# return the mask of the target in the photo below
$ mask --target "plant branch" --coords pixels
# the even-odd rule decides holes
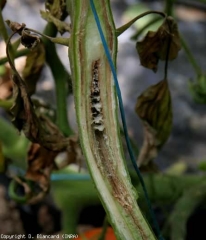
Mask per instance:
[[[157,14],[163,17],[164,19],[166,16],[166,14],[162,12],[156,11],[148,11],[146,12],[145,12],[139,15],[126,24],[117,29],[116,30],[116,35],[119,36],[125,31],[135,22],[145,16],[151,14]]]
[[[43,39],[46,49],[46,60],[52,72],[54,79],[56,87],[55,88],[56,93],[57,115],[57,124],[61,131],[67,136],[71,135],[73,131],[72,130],[70,126],[68,121],[67,110],[67,82],[71,82],[71,78],[70,76],[64,67],[62,63],[57,54],[55,45],[52,43],[47,39]],[[57,30],[54,24],[52,23],[48,23],[44,31],[44,34],[51,36],[55,36],[57,32]]]
[[[15,59],[20,57],[25,56],[29,53],[29,49],[25,49],[27,48],[16,51],[14,57]],[[0,65],[2,65],[6,63],[7,61],[8,63],[8,59],[6,56],[0,59]]]

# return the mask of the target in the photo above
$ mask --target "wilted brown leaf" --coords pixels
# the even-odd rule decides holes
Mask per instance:
[[[138,99],[135,110],[143,122],[144,128],[144,141],[138,159],[138,165],[147,165],[148,162],[152,160],[156,157],[158,152],[167,139],[171,131],[172,123],[172,112],[170,92],[168,86],[167,80],[162,80],[157,84],[150,87],[139,96]]]
[[[39,199],[40,195],[42,197],[48,192],[50,185],[50,176],[51,172],[55,167],[54,159],[58,153],[53,151],[50,151],[39,145],[40,144],[33,143],[30,148],[28,154],[28,168],[25,176],[27,180],[30,180],[38,184],[36,185],[39,186],[40,190],[37,194],[33,194],[33,195],[32,199],[29,199],[30,202]]]
[[[163,23],[156,32],[151,31],[150,30],[142,41],[137,42],[136,47],[140,57],[140,61],[143,66],[148,68],[151,69],[156,72],[157,70],[157,66],[159,59],[164,60],[169,59],[167,60],[172,60],[176,58],[179,50],[181,49],[181,45],[179,35],[178,28],[176,23],[172,17],[167,17]]]
[[[23,78],[26,83],[27,87],[28,94],[31,96],[34,92],[35,93],[36,88],[36,84],[41,74],[45,61],[45,49],[43,43],[39,43],[36,48],[27,55],[25,68],[24,69],[22,73]]]
[[[15,32],[19,33],[21,36],[23,29],[24,31],[24,29],[26,25],[24,23],[20,24],[18,22],[14,22],[9,20],[7,20],[5,21],[12,31]]]
[[[6,20],[7,25],[9,26],[14,33],[18,33],[21,37],[21,41],[22,45],[23,45],[27,48],[31,49],[32,50],[37,46],[40,41],[40,39],[37,35],[33,34],[27,29],[26,30],[26,25],[24,23],[20,24],[16,22],[13,22],[9,20]]]
[[[31,100],[29,95],[28,95],[26,86],[23,80],[17,75],[13,76],[14,85],[13,90],[14,100],[14,104],[10,110],[13,116],[13,122],[19,131],[23,130],[26,137],[31,141],[35,143],[39,143],[42,146],[50,150],[55,151],[61,151],[65,150],[69,147],[70,143],[69,138],[65,138],[56,125],[50,121],[47,117],[43,116],[37,116],[34,109],[33,104]]]
[[[21,44],[25,46],[27,48],[32,50],[40,43],[40,39],[37,35],[29,33],[31,32],[27,30],[23,30],[21,36]]]
[[[78,140],[78,138],[77,136],[73,136],[71,137],[70,138],[70,147],[66,152],[66,157],[62,158],[59,158],[59,160],[57,156],[56,162],[58,169],[61,169],[70,164],[74,163],[80,166],[78,167],[81,168],[81,164],[83,160],[83,157]]]

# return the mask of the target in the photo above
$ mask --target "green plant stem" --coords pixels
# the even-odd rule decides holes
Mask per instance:
[[[157,14],[163,17],[164,19],[166,16],[166,14],[162,12],[156,11],[148,11],[146,12],[145,12],[139,15],[126,24],[117,29],[116,28],[116,32],[117,36],[119,36],[125,31],[135,22],[145,16],[146,16],[150,14]]]
[[[29,53],[29,49],[25,49],[27,48],[16,51],[14,57],[15,59],[20,57],[25,56]],[[0,65],[2,65],[6,63],[7,61],[8,63],[8,58],[6,57],[4,57],[0,59]]]
[[[57,54],[55,45],[47,39],[43,39],[46,49],[46,60],[52,72],[54,78],[55,84],[57,111],[57,124],[60,129],[64,134],[66,136],[67,136],[71,135],[73,131],[72,130],[70,126],[68,121],[67,110],[67,81],[71,79],[69,74],[68,73],[65,69],[62,63]],[[43,33],[49,36],[55,36],[57,32],[57,30],[54,24],[52,23],[48,23]]]
[[[105,216],[103,224],[102,231],[98,239],[99,240],[105,240],[106,238],[105,239],[106,235],[108,226],[108,221],[107,216]]]
[[[24,169],[26,169],[26,162],[24,161],[26,157],[28,144],[29,142],[26,138],[25,136],[18,134],[17,130],[15,129],[13,125],[12,125],[8,122],[2,118],[0,116],[0,130],[1,128],[0,135],[0,140],[2,143],[4,156],[13,160],[15,164],[16,165]]]
[[[144,218],[136,202],[136,194],[131,184],[129,175],[125,165],[123,150],[120,139],[120,131],[117,110],[117,97],[110,66],[107,59],[91,8],[89,0],[80,1],[72,0],[68,0],[68,9],[71,14],[71,31],[69,47],[69,55],[72,73],[74,96],[79,135],[83,153],[86,160],[92,178],[110,222],[115,232],[117,239],[136,240],[152,240],[156,239]],[[95,4],[103,31],[109,46],[113,62],[116,63],[117,45],[117,39],[116,32],[110,7],[110,0],[97,0]],[[92,101],[96,84],[94,80],[98,82],[102,118],[103,122],[101,126],[94,124],[95,119],[92,108]]]
[[[154,24],[161,20],[161,18],[159,17],[157,17],[151,20],[146,24],[138,31],[137,32],[136,34],[131,37],[134,41],[135,40],[139,38],[140,35],[141,37],[141,35],[146,29],[150,27]]]
[[[5,100],[0,99],[0,107],[6,109],[4,110],[9,110],[12,106],[14,102],[13,99]]]
[[[68,38],[58,37],[51,37],[46,34],[41,33],[33,29],[27,28],[25,28],[26,31],[33,32],[40,35],[45,38],[49,39],[51,42],[66,46],[68,47],[69,41],[69,39]]]
[[[176,0],[165,0],[165,8],[164,12],[169,16],[173,16],[173,5]]]
[[[2,13],[2,11],[0,8],[0,36],[1,34],[4,40],[6,44],[9,38],[6,27],[4,21]],[[15,52],[12,47],[10,43],[9,44],[9,50],[12,62],[14,61],[14,58]]]
[[[4,21],[2,14],[2,10],[0,8],[0,33],[6,43],[7,39],[8,41],[8,35]]]
[[[194,70],[199,77],[202,73],[202,71],[194,57],[188,46],[186,42],[182,36],[180,36],[182,46],[187,56],[189,61],[193,67],[194,69]]]

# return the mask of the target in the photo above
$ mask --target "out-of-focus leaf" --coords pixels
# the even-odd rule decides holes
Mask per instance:
[[[163,23],[156,32],[150,31],[147,34],[145,38],[141,41],[137,42],[136,47],[140,57],[140,61],[143,66],[148,68],[151,69],[156,72],[157,70],[157,66],[159,59],[164,60],[169,59],[167,60],[172,60],[176,58],[179,50],[181,49],[180,39],[179,37],[178,28],[176,23],[172,17],[167,17]]]
[[[37,194],[33,194],[33,195],[32,199],[29,199],[29,202],[33,202],[39,200],[48,192],[50,184],[50,174],[51,172],[55,167],[54,159],[58,153],[53,151],[48,150],[38,144],[33,143],[30,148],[28,154],[28,168],[25,177],[28,180],[35,182],[40,189],[40,190]]]
[[[4,8],[7,1],[8,0],[4,0],[0,1],[0,9],[3,10],[3,8]]]
[[[62,34],[66,32],[70,32],[70,27],[68,23],[61,21],[63,20],[68,16],[68,12],[67,12],[65,0],[47,0],[45,3],[45,5],[46,11],[40,11],[42,18],[49,22],[51,22],[57,27],[58,31]]]
[[[163,229],[163,232],[169,232],[169,239],[174,240],[182,239],[186,239],[187,232],[187,228],[186,228],[188,221],[189,218],[198,206],[205,200],[206,194],[206,185],[205,181],[201,182],[201,181],[197,184],[195,184],[184,190],[179,198],[175,204],[173,209],[170,215],[167,220]],[[198,237],[197,237],[196,239],[202,239]]]
[[[24,69],[22,73],[23,78],[26,83],[27,87],[28,94],[31,96],[34,92],[35,94],[36,84],[41,74],[45,61],[45,49],[43,43],[40,43],[36,48],[27,55],[26,64]]]
[[[38,143],[44,147],[50,150],[55,151],[63,151],[67,149],[70,145],[70,139],[64,137],[55,124],[51,122],[48,118],[42,115],[37,116],[34,110],[30,97],[27,92],[26,86],[24,82],[17,74],[13,76],[14,85],[13,89],[14,101],[15,102],[11,109],[11,112],[13,116],[13,122],[19,131],[23,130],[26,137],[31,141],[35,143]]]
[[[41,15],[41,17],[47,21],[48,22],[52,22],[57,28],[60,33],[63,34],[66,32],[70,32],[71,28],[70,30],[70,25],[65,22],[62,21],[57,18],[55,18],[52,14],[48,12],[40,11]]]
[[[5,66],[5,70],[1,76],[0,74],[0,99],[6,99],[10,97],[12,93],[13,85],[10,75],[11,73],[10,68],[6,67]]]
[[[201,161],[198,165],[198,169],[202,171],[206,172],[206,161],[205,160]]]
[[[60,20],[63,20],[68,14],[66,8],[66,4],[65,0],[46,0],[45,3],[45,7],[47,11],[51,13],[51,15]]]
[[[195,102],[201,104],[206,104],[206,75],[201,74],[203,75],[198,76],[196,81],[194,82],[189,82],[189,88]]]
[[[170,92],[168,86],[167,79],[161,81],[157,84],[150,87],[139,96],[136,106],[136,111],[143,123],[144,127],[144,141],[138,159],[138,165],[146,165],[152,160],[156,157],[159,150],[167,139],[171,131],[172,123],[172,112]]]
[[[5,159],[3,153],[2,144],[0,140],[0,173],[4,172],[5,170]]]

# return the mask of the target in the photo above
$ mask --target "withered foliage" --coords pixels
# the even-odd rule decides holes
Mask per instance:
[[[170,92],[168,86],[167,80],[165,79],[156,84],[150,87],[139,96],[137,101],[136,108],[135,107],[137,113],[141,119],[143,123],[144,129],[144,141],[138,159],[138,165],[146,165],[157,156],[158,152],[167,139],[171,131],[172,123],[172,110]]]
[[[142,41],[137,42],[136,47],[139,54],[141,64],[145,67],[151,69],[155,72],[157,71],[157,67],[159,59],[162,60],[172,60],[176,58],[179,50],[181,49],[181,45],[179,35],[178,28],[176,23],[172,17],[167,17],[163,23],[156,32],[150,30]]]
[[[24,23],[20,24],[16,22],[13,22],[9,20],[6,20],[7,25],[9,26],[14,33],[18,33],[21,37],[21,41],[22,45],[23,45],[27,48],[32,50],[33,49],[40,43],[40,37],[34,34],[30,34],[32,33],[28,30],[27,29],[25,24]]]
[[[45,48],[42,42],[40,42],[27,56],[26,60],[26,64],[24,69],[22,73],[23,78],[27,86],[27,89],[28,93],[30,96],[35,93],[37,81],[38,81],[45,63]]]
[[[46,11],[40,11],[41,15],[42,18],[49,22],[51,22],[57,27],[58,31],[62,34],[70,31],[70,27],[68,23],[61,21],[63,20],[68,16],[68,12],[67,12],[65,0],[47,0],[45,3],[45,5]]]
[[[32,143],[31,147],[28,153],[28,167],[26,172],[25,179],[16,177],[16,182],[23,186],[26,197],[25,199],[30,203],[33,203],[41,199],[48,191],[50,184],[50,175],[53,169],[57,169],[55,161],[56,156],[61,152],[66,152],[68,156],[67,160],[64,164],[64,166],[71,163],[79,163],[82,157],[80,148],[78,143],[78,139],[73,137],[65,137],[52,120],[46,113],[44,115],[39,109],[39,105],[36,107],[31,99],[31,95],[35,92],[36,83],[40,75],[45,62],[45,51],[43,43],[41,43],[40,38],[36,35],[31,34],[24,24],[20,24],[13,22],[7,21],[10,27],[13,31],[21,36],[21,43],[32,50],[28,55],[25,68],[23,72],[23,79],[16,70],[14,65],[10,58],[8,48],[9,42],[7,45],[7,56],[12,69],[13,95],[14,104],[10,110],[13,117],[12,121],[13,123],[19,131],[23,131],[25,135]],[[39,190],[35,192],[35,188]]]

